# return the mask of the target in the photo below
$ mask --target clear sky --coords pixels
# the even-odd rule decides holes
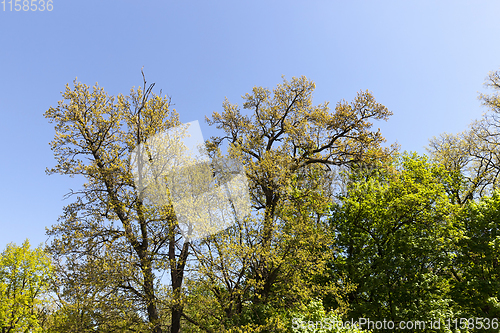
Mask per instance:
[[[55,161],[48,145],[54,134],[53,127],[42,115],[51,106],[55,106],[65,85],[76,79],[90,85],[97,82],[111,94],[128,93],[131,87],[141,85],[141,66],[149,82],[155,82],[157,88],[170,95],[183,122],[199,120],[205,138],[218,133],[204,122],[204,116],[221,110],[225,96],[232,102],[241,104],[241,96],[256,86],[273,87],[285,78],[304,75],[316,82],[315,103],[330,101],[333,107],[340,99],[351,100],[359,90],[371,90],[378,101],[395,113],[387,123],[376,124],[390,143],[397,141],[403,149],[424,153],[429,138],[444,132],[460,132],[485,111],[477,99],[478,91],[484,91],[482,84],[489,71],[500,69],[500,2],[496,0],[458,1],[393,0],[351,0],[269,1],[251,0],[206,1],[53,0],[53,11],[16,11],[0,3],[0,135],[3,146],[0,164],[0,176],[3,180],[0,195],[0,250],[10,241],[20,244],[27,237],[35,244],[46,242],[45,227],[56,223],[64,205],[63,194],[82,185],[80,180],[62,176],[47,176],[44,168],[54,166]]]

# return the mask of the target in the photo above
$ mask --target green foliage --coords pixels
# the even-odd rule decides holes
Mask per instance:
[[[50,280],[53,272],[50,258],[41,247],[31,249],[29,241],[27,240],[20,246],[10,243],[0,256],[0,331],[5,332],[42,332],[43,314],[44,307],[48,302],[46,293],[50,284]]]
[[[29,250],[29,242],[19,248],[9,244],[0,261],[0,328],[24,331],[71,332],[179,332],[181,327],[186,332],[353,332],[358,330],[328,327],[330,323],[360,319],[402,321],[441,321],[442,327],[433,332],[447,332],[444,324],[448,319],[480,317],[500,318],[500,192],[496,191],[500,163],[497,152],[499,95],[480,95],[493,114],[473,124],[470,131],[454,136],[445,134],[431,142],[432,161],[416,154],[393,155],[393,151],[380,147],[384,140],[379,131],[373,131],[371,120],[385,120],[392,114],[368,92],[360,92],[351,104],[343,101],[330,110],[328,103],[313,105],[314,83],[303,77],[285,81],[272,90],[256,87],[244,96],[243,115],[238,106],[225,101],[222,114],[214,113],[208,122],[226,133],[206,142],[211,157],[222,157],[221,146],[228,142],[228,157],[244,164],[253,210],[245,219],[238,215],[230,227],[197,241],[184,241],[170,201],[155,204],[145,199],[133,178],[130,152],[153,136],[179,124],[177,112],[169,110],[169,99],[151,93],[151,88],[132,90],[130,96],[109,96],[100,88],[77,83],[63,93],[63,100],[44,114],[56,126],[56,135],[51,144],[58,164],[48,172],[84,176],[86,181],[74,202],[66,207],[60,221],[47,232],[55,238],[50,248],[55,269],[41,249]],[[346,168],[341,194],[336,194],[331,169]],[[48,308],[43,297],[54,270],[53,289],[59,299]],[[489,87],[500,89],[500,73],[490,73]],[[170,272],[170,286],[164,286],[158,273]],[[189,175],[205,184],[207,179],[193,172]]]
[[[453,264],[454,269],[455,283],[453,284],[452,295],[464,313],[470,317],[500,318],[500,305],[498,301],[500,296],[500,194],[497,190],[491,197],[485,197],[477,202],[471,202],[456,215],[456,222],[460,225],[463,235],[456,243],[456,257]]]
[[[357,288],[348,296],[351,309],[348,313],[348,317],[358,318],[363,317],[373,320],[426,320],[450,317],[450,300],[446,298],[449,287],[447,269],[452,255],[448,252],[453,238],[457,236],[449,217],[453,210],[446,195],[441,180],[445,174],[443,169],[429,162],[426,157],[404,154],[391,163],[374,169],[361,168],[352,173],[347,194],[341,198],[340,202],[334,209],[331,224],[336,234],[337,245],[340,249],[332,263],[332,278],[339,277],[343,274],[347,275]]]

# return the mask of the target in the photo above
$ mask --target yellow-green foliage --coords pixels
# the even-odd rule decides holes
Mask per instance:
[[[360,92],[351,104],[341,100],[333,110],[325,103],[314,106],[312,96],[316,84],[304,77],[282,82],[272,90],[258,86],[244,96],[243,108],[247,110],[244,114],[237,105],[224,101],[222,113],[215,112],[208,122],[225,132],[225,136],[212,138],[207,147],[214,156],[221,155],[221,144],[227,139],[229,157],[240,161],[245,167],[254,211],[247,218],[236,221],[234,226],[203,241],[195,252],[199,263],[198,272],[215,299],[219,311],[215,311],[217,318],[207,319],[206,313],[193,313],[197,320],[235,331],[276,331],[280,326],[285,332],[291,328],[283,323],[283,309],[296,307],[316,297],[329,295],[345,306],[342,297],[350,287],[347,282],[341,289],[335,281],[319,281],[325,270],[332,243],[332,236],[324,224],[333,196],[328,182],[329,168],[362,160],[382,159],[391,152],[379,146],[384,140],[379,131],[371,131],[371,120],[386,120],[392,113],[384,106],[376,101],[370,92]]]
[[[39,315],[47,301],[44,297],[47,290],[52,272],[51,260],[41,247],[31,249],[29,241],[27,239],[20,247],[12,243],[8,245],[0,257],[0,331],[5,332],[41,332]]]

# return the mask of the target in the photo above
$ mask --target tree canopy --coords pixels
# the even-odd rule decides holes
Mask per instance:
[[[0,256],[0,329],[2,333],[19,332],[42,332],[44,313],[45,307],[49,301],[47,296],[53,272],[51,260],[48,254],[40,247],[32,249],[27,239],[20,247],[12,243],[7,246]]]
[[[219,131],[192,154],[182,141],[192,124],[182,124],[168,97],[153,92],[154,84],[133,88],[128,95],[110,95],[101,87],[76,82],[67,86],[58,105],[47,110],[44,115],[56,126],[54,140],[50,143],[57,163],[46,171],[82,178],[82,186],[66,195],[73,200],[64,209],[59,221],[46,231],[52,240],[45,250],[10,245],[2,256],[0,271],[0,323],[4,332],[27,330],[46,332],[343,332],[347,329],[330,324],[366,318],[398,324],[416,320],[428,323],[423,332],[469,332],[498,331],[500,289],[498,273],[499,248],[498,127],[500,72],[491,72],[485,84],[495,92],[478,96],[488,111],[467,130],[455,135],[446,133],[430,141],[429,156],[399,151],[397,145],[386,146],[382,133],[372,125],[375,120],[388,120],[392,113],[368,91],[360,91],[351,102],[341,101],[331,108],[329,102],[313,103],[314,83],[305,77],[286,79],[272,89],[257,86],[243,96],[241,107],[225,99],[221,112],[214,112],[205,121]],[[391,331],[388,327],[360,327],[376,332]]]

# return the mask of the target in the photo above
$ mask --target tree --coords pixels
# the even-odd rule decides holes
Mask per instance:
[[[77,310],[91,317],[92,329],[103,331],[105,327],[112,326],[103,310],[117,306],[118,312],[125,313],[120,318],[132,325],[138,324],[138,318],[145,318],[152,332],[159,333],[166,329],[161,316],[168,317],[161,310],[166,307],[170,308],[171,332],[179,332],[182,309],[179,297],[181,291],[186,261],[188,256],[189,242],[183,241],[176,216],[171,204],[159,205],[153,204],[145,198],[134,180],[132,154],[139,146],[148,147],[148,139],[179,125],[178,113],[170,109],[170,98],[152,93],[154,84],[147,86],[145,78],[143,88],[131,89],[130,95],[110,96],[97,85],[92,88],[75,80],[73,88],[68,85],[62,94],[63,100],[46,112],[45,117],[55,124],[55,139],[50,143],[58,164],[47,172],[82,177],[87,181],[81,190],[72,192],[67,196],[76,197],[74,202],[66,206],[58,224],[47,231],[54,239],[49,249],[65,273],[58,272],[62,277],[61,297],[66,303],[76,302],[84,307]],[[169,269],[173,300],[167,305],[160,300],[161,281],[159,273]]]
[[[113,286],[119,281],[124,281],[122,275],[127,272],[122,272],[116,269],[125,265],[113,264],[115,260],[121,260],[122,258],[111,257],[111,252],[98,257],[91,257],[79,263],[77,256],[67,256],[62,263],[60,259],[55,263],[56,273],[52,286],[52,290],[57,296],[49,313],[46,327],[49,332],[132,332],[148,330],[147,320],[143,316],[143,303],[137,301],[137,297],[133,297],[119,288]]]
[[[0,257],[0,329],[2,333],[17,332],[42,332],[41,326],[43,322],[42,314],[43,308],[48,302],[45,296],[49,286],[52,275],[52,267],[50,258],[40,246],[32,250],[27,239],[20,247],[12,243],[8,245]]]
[[[373,320],[391,320],[395,322],[403,320],[442,320],[451,317],[450,307],[452,302],[448,295],[453,243],[459,235],[450,218],[454,210],[446,194],[442,181],[447,175],[443,168],[429,162],[426,157],[405,154],[389,163],[370,168],[358,168],[353,170],[347,193],[335,207],[331,225],[336,235],[336,243],[339,248],[332,262],[332,279],[344,275],[348,276],[356,287],[348,296],[350,306],[349,317],[354,318],[364,317]]]
[[[330,167],[386,158],[391,152],[379,146],[384,140],[379,131],[371,131],[372,119],[386,119],[391,113],[368,92],[360,92],[352,103],[340,102],[332,113],[326,103],[316,106],[312,104],[313,83],[303,77],[281,84],[272,92],[263,88],[254,88],[252,95],[246,94],[244,107],[252,111],[250,117],[241,115],[237,106],[225,102],[223,115],[215,113],[209,123],[226,132],[226,136],[212,139],[206,146],[213,162],[197,164],[176,174],[155,172],[165,166],[155,157],[163,154],[152,141],[180,125],[175,111],[169,111],[169,99],[151,93],[152,86],[132,90],[129,96],[110,96],[97,86],[92,89],[75,81],[73,89],[67,86],[61,102],[44,114],[56,125],[56,135],[51,144],[58,164],[48,172],[82,176],[87,180],[82,190],[69,194],[77,199],[66,207],[58,225],[52,227],[48,233],[55,238],[50,248],[58,265],[60,278],[61,318],[83,318],[80,326],[64,326],[89,331],[109,331],[146,325],[154,332],[163,332],[165,318],[171,317],[171,332],[179,332],[182,317],[198,329],[210,332],[233,326],[264,329],[281,318],[280,307],[287,305],[300,306],[309,303],[311,297],[330,292],[341,294],[335,284],[314,286],[325,266],[326,248],[332,246],[328,232],[322,223],[327,213],[332,191],[327,181]],[[179,215],[175,206],[186,208],[215,188],[225,185],[232,173],[207,177],[207,169],[216,168],[220,159],[243,164],[249,183],[253,214],[243,216],[233,194],[231,203],[206,214],[225,219],[232,211],[234,223],[218,233],[199,231],[204,238],[197,240],[185,236],[191,234],[191,224],[180,225],[190,216]],[[190,250],[196,254],[195,270],[190,274],[188,287],[195,292],[183,295],[182,288]],[[208,304],[219,305],[211,319],[191,306],[197,302],[196,294]],[[170,288],[163,289],[158,275],[167,268],[170,272]],[[186,201],[181,192],[186,188],[171,186],[176,182],[189,186],[191,194]],[[228,158],[222,158],[221,145],[226,140],[230,143]],[[158,190],[164,198],[158,201],[154,197]],[[215,190],[216,198],[224,193]],[[200,182],[208,186],[195,188]],[[154,177],[144,177],[149,171]]]
[[[500,275],[499,271],[500,259],[500,193],[496,190],[492,196],[483,197],[477,202],[470,202],[463,207],[455,219],[463,235],[455,242],[454,274],[453,288],[451,294],[463,313],[463,317],[477,317],[493,319],[500,317]]]
[[[380,132],[371,130],[372,120],[386,120],[392,113],[376,101],[370,92],[360,92],[351,104],[341,100],[332,111],[327,104],[313,105],[312,96],[315,86],[313,82],[302,77],[283,82],[272,90],[256,86],[251,93],[244,96],[243,108],[249,111],[248,115],[242,114],[238,106],[224,101],[222,114],[215,112],[207,122],[224,132],[223,136],[210,138],[208,149],[212,156],[220,156],[223,143],[228,143],[228,157],[239,161],[244,165],[249,184],[253,213],[245,219],[241,219],[225,232],[205,239],[195,251],[201,266],[201,272],[221,309],[222,315],[218,314],[221,325],[249,325],[247,329],[260,329],[269,324],[270,314],[285,306],[298,306],[303,302],[307,303],[313,295],[325,292],[314,287],[314,279],[323,270],[325,262],[325,249],[331,245],[326,230],[320,225],[326,214],[331,196],[331,189],[327,183],[329,168],[364,161],[381,159],[389,155],[390,151],[379,146],[384,140]]]
[[[469,130],[455,135],[445,133],[430,140],[428,150],[435,161],[444,165],[451,175],[447,188],[452,201],[461,205],[476,198],[491,194],[498,185],[500,174],[500,144],[499,137],[500,120],[499,116],[500,112],[500,72],[490,72],[484,86],[495,89],[495,93],[490,95],[480,93],[479,98],[488,109],[483,118],[472,123]]]

